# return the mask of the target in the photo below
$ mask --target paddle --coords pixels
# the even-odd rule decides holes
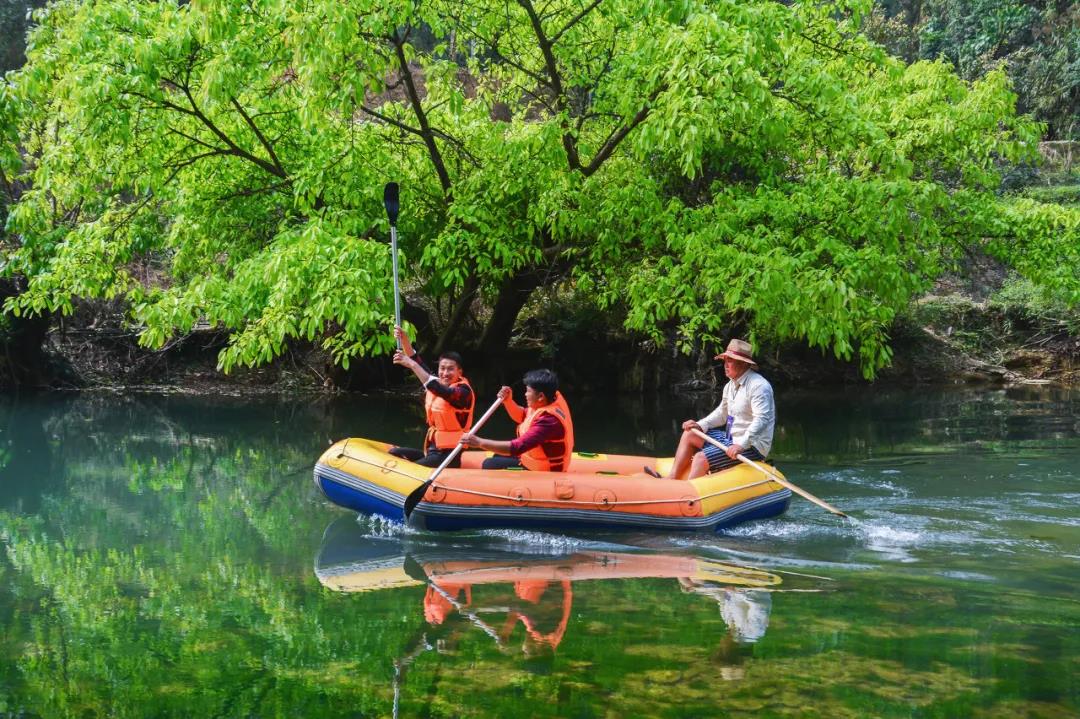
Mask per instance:
[[[384,204],[390,224],[391,235],[393,276],[395,311],[395,326],[400,328],[401,324],[400,294],[398,272],[397,241],[396,222],[399,211],[399,188],[397,183],[391,182],[384,186]],[[401,339],[397,339],[397,349],[402,349]]]
[[[454,459],[461,451],[464,445],[459,441],[452,451],[434,471],[426,481],[414,490],[406,497],[403,508],[405,516],[407,519],[415,507],[422,499],[427,489],[439,475]],[[468,432],[474,432],[480,429],[502,403],[502,399],[498,398],[491,406],[471,428]]]
[[[741,454],[737,454],[737,459],[767,475],[770,479],[834,514],[847,518],[850,518],[843,512],[767,469],[761,465],[749,459]],[[698,429],[691,429],[692,433],[726,452],[727,447],[717,440]]]

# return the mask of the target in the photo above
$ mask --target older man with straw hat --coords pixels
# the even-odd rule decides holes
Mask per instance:
[[[724,359],[725,374],[729,381],[724,386],[720,404],[713,412],[699,420],[688,420],[681,425],[683,431],[668,479],[689,479],[725,469],[738,463],[737,456],[741,454],[751,460],[763,460],[771,448],[775,422],[775,407],[772,387],[768,381],[754,370],[758,366],[753,357],[751,344],[740,339],[732,339],[724,352],[713,359]],[[694,430],[707,433],[727,448],[723,450],[711,444],[707,444]]]

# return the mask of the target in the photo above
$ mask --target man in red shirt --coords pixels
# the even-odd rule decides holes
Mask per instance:
[[[513,401],[510,387],[503,386],[498,394],[512,420],[518,423],[516,439],[507,441],[485,439],[467,432],[460,439],[466,446],[478,448],[497,453],[483,462],[483,469],[522,468],[535,471],[567,471],[574,445],[573,424],[568,405],[558,389],[558,379],[553,371],[545,369],[528,371],[524,376],[526,407],[522,407]]]

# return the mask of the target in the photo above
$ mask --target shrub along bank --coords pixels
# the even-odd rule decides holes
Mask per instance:
[[[759,347],[757,354],[763,370],[777,386],[928,384],[975,382],[1080,384],[1080,314],[1022,279],[1006,276],[994,281],[995,269],[983,266],[976,277],[952,276],[909,307],[892,326],[893,362],[871,383],[864,380],[856,365],[794,343]],[[218,332],[196,331],[155,352],[139,346],[136,333],[123,325],[118,307],[104,303],[84,303],[75,314],[48,330],[41,355],[32,361],[35,372],[15,372],[11,363],[19,359],[8,327],[0,328],[8,342],[0,356],[0,383],[7,387],[104,388],[230,393],[364,391],[412,385],[411,378],[384,357],[364,359],[346,370],[335,364],[327,352],[305,342],[293,342],[275,362],[253,369],[239,368],[226,375],[217,368],[218,354],[228,339]],[[616,317],[602,315],[569,293],[552,293],[536,304],[521,323],[508,352],[496,362],[475,354],[465,356],[471,380],[484,391],[516,380],[524,370],[537,366],[555,367],[568,387],[580,392],[651,393],[714,391],[723,381],[722,370],[711,360],[716,347],[696,346],[688,356],[674,350],[674,337],[664,346],[626,332]]]

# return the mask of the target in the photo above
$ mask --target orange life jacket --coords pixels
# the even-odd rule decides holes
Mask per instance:
[[[560,439],[544,442],[522,454],[520,458],[521,463],[527,470],[567,472],[573,450],[574,442],[573,424],[568,406],[560,392],[555,392],[555,399],[552,403],[536,409],[529,409],[524,420],[516,429],[519,437],[527,432],[533,420],[542,413],[548,413],[557,418],[563,426],[564,436]]]
[[[475,393],[470,391],[470,402],[467,409],[457,409],[443,398],[428,390],[425,397],[425,406],[427,421],[429,428],[424,444],[425,454],[433,447],[442,450],[453,448],[468,428],[472,426],[475,401]],[[464,377],[457,382],[451,383],[451,387],[461,384],[472,387]]]

